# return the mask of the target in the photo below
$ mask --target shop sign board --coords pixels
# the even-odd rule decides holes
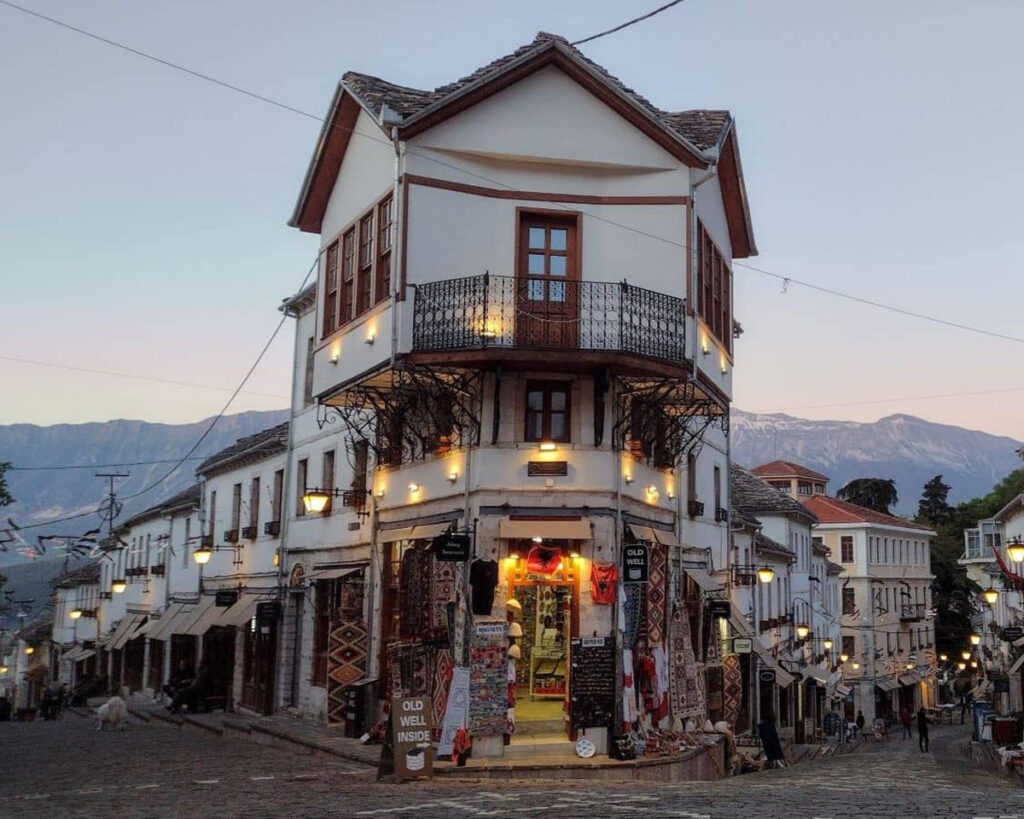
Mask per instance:
[[[1008,679],[995,679],[993,682],[993,689],[995,693],[1009,693],[1010,688]]]
[[[219,607],[229,607],[235,604],[238,599],[238,590],[218,590],[215,594],[215,605]]]
[[[752,651],[752,638],[745,638],[737,637],[733,639],[733,653],[738,654],[750,654]]]
[[[1009,626],[1003,629],[1003,637],[1004,641],[1013,642],[1024,636],[1024,629],[1018,626]]]
[[[759,671],[759,680],[763,683],[774,683],[776,680],[776,673],[774,669],[763,669]]]
[[[622,550],[622,574],[624,583],[647,583],[649,579],[648,547],[644,544],[635,543],[633,544],[624,544]]]
[[[440,742],[438,748],[438,756],[443,758],[451,756],[454,746],[454,740],[459,729],[468,727],[470,668],[457,665],[453,670],[446,707],[443,719],[443,724]]]
[[[393,746],[396,783],[419,777],[432,778],[433,748],[431,739],[432,733],[432,700],[428,697],[393,697],[391,703],[391,709],[393,732]]]
[[[261,625],[269,625],[276,621],[280,614],[280,603],[276,601],[259,602],[256,607],[256,616],[257,622]]]
[[[470,554],[470,535],[458,534],[447,534],[438,537],[434,541],[435,558],[442,562],[464,562],[469,560]]]

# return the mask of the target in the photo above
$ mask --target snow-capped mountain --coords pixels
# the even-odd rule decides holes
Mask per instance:
[[[802,419],[783,414],[755,414],[733,409],[731,423],[733,461],[749,468],[776,459],[797,461],[830,477],[829,493],[833,494],[851,479],[862,477],[894,478],[899,490],[898,512],[914,515],[924,482],[939,474],[951,486],[950,503],[983,495],[1010,472],[1024,466],[1015,451],[1022,443],[1010,438],[927,421],[910,415],[898,414],[885,417],[873,423]]]

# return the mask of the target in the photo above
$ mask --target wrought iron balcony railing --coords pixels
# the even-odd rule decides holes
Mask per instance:
[[[900,607],[900,620],[906,622],[920,621],[925,618],[925,604],[905,604]]]
[[[679,364],[686,361],[685,328],[685,300],[621,282],[577,281],[484,274],[417,285],[414,303],[413,351],[468,350],[494,348],[625,352]]]

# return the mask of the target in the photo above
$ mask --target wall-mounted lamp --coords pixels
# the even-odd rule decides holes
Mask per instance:
[[[572,550],[569,553],[569,557],[572,559],[579,559],[580,555],[578,551]]]
[[[624,481],[627,485],[632,484],[632,483],[634,479],[632,474],[625,474],[624,477]]]
[[[969,660],[971,656],[971,652],[969,651],[963,651],[961,654],[963,660]]]
[[[757,569],[757,573],[758,579],[761,583],[766,584],[771,583],[775,577],[775,571],[770,567],[767,566]]]
[[[337,365],[340,359],[340,351],[336,349],[330,353],[329,360],[332,365]]]
[[[508,559],[514,562],[518,562],[520,560],[520,556],[517,550],[511,548],[508,554]]]
[[[938,659],[942,662],[947,662],[948,660],[948,655],[946,654],[940,654]]]
[[[974,669],[978,668],[978,664],[977,660],[972,660],[970,663],[971,668]]]
[[[649,503],[655,503],[659,500],[660,494],[656,486],[651,485],[646,488],[646,492],[647,498]]]
[[[964,671],[966,668],[966,663],[964,662],[957,662],[957,667],[959,671]]]
[[[668,489],[667,492],[667,496],[669,500],[674,500],[676,496],[674,489]]]
[[[849,659],[849,655],[847,653],[843,652],[839,655],[840,662],[845,664]]]
[[[111,583],[111,592],[117,594],[123,593],[127,587],[127,582],[123,579],[114,579]]]
[[[704,355],[708,355],[710,352],[710,343],[708,337],[706,333],[701,333],[701,350]]]
[[[555,451],[556,449],[556,443],[549,441],[544,441],[539,444],[539,449],[546,452]]]
[[[829,638],[825,638],[822,642],[823,647],[825,651],[831,651],[834,645],[833,641]]]
[[[796,633],[799,639],[803,640],[807,638],[810,632],[810,628],[807,624],[801,623],[796,626]]]
[[[904,667],[908,670],[912,670],[915,668],[915,664],[912,662],[907,662]]]
[[[969,635],[970,643],[975,646],[980,644],[982,639],[981,635],[976,632]]]
[[[370,330],[364,340],[367,345],[373,345],[375,341],[376,335],[374,330]]]
[[[27,655],[31,655],[35,652],[35,648],[32,646],[26,646],[24,653]]]
[[[376,497],[381,498],[385,496],[386,492],[385,488],[382,486],[377,489],[376,493]]]
[[[201,566],[207,564],[212,557],[213,551],[211,548],[205,546],[201,546],[193,551],[193,556],[196,563]]]
[[[994,605],[998,602],[999,596],[999,592],[994,587],[990,587],[982,592],[982,596],[986,603],[990,605]]]
[[[416,493],[420,491],[420,485],[413,482],[408,485],[408,489],[410,493]]]
[[[449,482],[454,483],[459,479],[459,473],[457,469],[452,469],[449,474],[448,477]]]
[[[68,615],[71,620],[76,620],[82,617],[82,609],[76,608],[70,611]]]

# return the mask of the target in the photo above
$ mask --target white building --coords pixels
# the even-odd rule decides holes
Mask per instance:
[[[98,625],[101,564],[93,560],[86,564],[68,570],[54,578],[54,615],[52,641],[57,658],[55,665],[59,680],[73,686],[85,674],[92,676],[96,673],[97,666],[95,644],[99,636]]]
[[[652,625],[642,633],[627,623],[627,641],[638,653],[661,650],[687,619],[703,623],[703,601],[719,592],[709,573],[726,566],[729,555],[728,415],[733,371],[732,260],[755,254],[734,122],[724,111],[665,112],[630,90],[559,37],[544,35],[453,85],[421,92],[350,72],[338,86],[291,223],[322,238],[318,286],[286,303],[297,329],[286,549],[285,663],[294,684],[281,687],[279,702],[337,721],[347,684],[375,679],[361,707],[367,724],[394,692],[443,695],[411,668],[463,665],[515,600],[522,653],[515,682],[522,703],[509,717],[565,738],[588,728],[611,726],[609,709],[562,717],[574,674],[568,663],[568,643],[584,636],[615,643],[614,597],[604,580],[620,567],[624,542],[645,545],[653,563],[646,598],[656,600]],[[472,716],[475,755],[501,754],[507,715]],[[468,537],[469,560],[448,565],[430,555],[431,542],[444,533]],[[315,487],[333,496],[330,516],[304,514],[299,496]],[[718,669],[717,648],[697,638],[697,657]]]

